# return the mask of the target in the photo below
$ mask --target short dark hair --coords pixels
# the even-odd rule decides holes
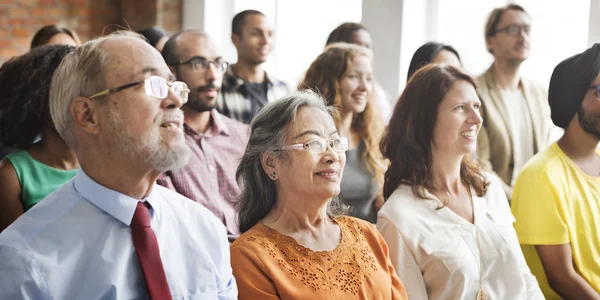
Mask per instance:
[[[81,44],[81,42],[75,31],[72,30],[64,26],[60,25],[47,25],[38,30],[34,36],[31,42],[31,49],[47,44],[50,39],[57,34],[62,33],[69,35],[77,44]]]
[[[420,198],[426,198],[424,189],[435,189],[431,186],[432,148],[432,142],[439,106],[454,84],[459,81],[464,81],[476,87],[474,80],[457,68],[450,66],[435,64],[430,64],[421,68],[412,76],[397,103],[385,134],[381,141],[380,150],[390,163],[385,175],[383,195],[386,200],[401,185],[407,185],[411,187],[414,195]],[[473,188],[478,196],[482,196],[486,193],[489,183],[482,174],[479,166],[467,156],[461,163],[460,178],[468,187]]]
[[[455,54],[460,62],[460,57],[457,51],[451,46],[435,42],[428,42],[423,45],[416,50],[411,60],[408,72],[407,82],[415,72],[422,67],[430,63],[441,50],[446,50],[451,52]]]
[[[15,57],[4,63],[0,68],[0,125],[0,143],[19,149],[26,149],[31,145],[39,133],[41,133],[45,118],[50,118],[48,106],[50,97],[49,92],[52,76],[65,56],[76,48],[66,45],[44,45],[33,49],[21,56]]]
[[[158,42],[159,42],[161,38],[166,37],[168,37],[168,35],[162,28],[155,26],[147,28],[145,28],[137,31],[137,33],[141,34],[145,38],[148,43],[154,47],[155,47]]]
[[[485,41],[490,37],[497,35],[497,27],[500,22],[503,15],[507,10],[515,10],[523,12],[529,16],[526,10],[521,6],[517,4],[509,4],[502,7],[495,8],[489,15],[486,22],[484,34]],[[491,53],[490,49],[486,49]]]
[[[334,43],[340,42],[349,43],[353,43],[353,37],[354,33],[360,30],[364,30],[368,32],[368,30],[362,24],[350,22],[347,22],[340,25],[331,32],[327,39],[326,44],[327,45]]]
[[[232,34],[237,34],[241,36],[243,27],[245,24],[247,16],[252,15],[257,15],[266,16],[261,12],[257,10],[248,9],[250,10],[245,10],[235,15],[232,21]]]
[[[177,40],[180,35],[187,31],[181,31],[183,32],[178,32],[171,36],[167,41],[163,47],[161,54],[163,58],[168,66],[172,66],[178,62],[179,60],[178,45]]]
[[[194,35],[200,37],[209,37],[206,33],[200,30],[192,29],[191,30],[187,30],[179,32],[175,34],[171,37],[169,39],[165,44],[161,52],[164,59],[168,66],[176,66],[181,59],[180,56],[178,39],[184,34],[189,34]]]

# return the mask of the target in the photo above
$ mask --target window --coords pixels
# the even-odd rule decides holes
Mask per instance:
[[[275,31],[275,43],[274,50],[264,67],[268,73],[294,86],[303,78],[304,73],[311,63],[322,51],[329,33],[343,22],[360,22],[362,15],[362,0],[314,0],[292,1],[262,0],[234,0],[234,14],[246,9],[255,9],[264,13],[274,25]],[[230,62],[235,62],[235,58]]]

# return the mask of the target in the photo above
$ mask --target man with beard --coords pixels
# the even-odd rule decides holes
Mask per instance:
[[[233,205],[240,192],[235,176],[239,162],[244,152],[249,135],[249,129],[247,125],[222,115],[215,109],[224,71],[228,65],[220,55],[214,43],[205,33],[195,30],[191,30],[176,34],[167,41],[162,53],[165,60],[178,80],[185,82],[190,88],[189,100],[182,108],[185,116],[184,129],[186,142],[191,150],[190,162],[183,169],[166,171],[157,182],[205,206],[225,224],[229,241],[233,242],[240,234],[236,221],[238,216]]]
[[[231,39],[237,50],[238,59],[237,63],[230,66],[224,76],[221,99],[219,99],[219,111],[225,115],[249,125],[256,112],[267,103],[288,95],[293,90],[287,84],[270,76],[263,70],[262,65],[266,61],[272,50],[274,44],[273,29],[265,15],[257,10],[246,10],[239,13],[233,18]]]
[[[550,113],[546,100],[547,93],[544,87],[519,75],[521,64],[529,57],[530,45],[531,18],[521,6],[513,4],[503,7],[494,9],[488,18],[485,28],[486,48],[494,57],[494,62],[485,73],[477,78],[477,87],[482,103],[481,113],[483,122],[478,138],[477,156],[479,161],[486,170],[496,173],[502,179],[504,189],[510,202],[514,182],[524,164],[536,153],[547,147],[551,128]]]
[[[600,299],[600,153],[598,149],[600,138],[600,44],[596,44],[584,52],[571,57],[558,64],[551,77],[549,89],[549,99],[552,121],[559,127],[565,129],[564,135],[547,149],[539,153],[529,161],[518,178],[515,185],[512,210],[516,220],[515,227],[526,259],[533,273],[537,278],[547,299]],[[511,220],[498,220],[501,226],[511,226]]]
[[[57,131],[77,156],[82,170],[73,179],[45,198],[0,234],[0,299],[211,299],[237,299],[237,287],[230,267],[229,249],[224,226],[205,208],[168,189],[154,184],[162,172],[185,165],[189,155],[183,132],[183,114],[179,108],[187,101],[188,89],[185,83],[176,81],[158,51],[133,32],[118,32],[108,36],[89,41],[66,56],[53,76],[50,91],[50,112]]]

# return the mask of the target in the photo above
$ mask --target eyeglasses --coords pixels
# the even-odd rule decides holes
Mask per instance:
[[[139,85],[143,83],[145,88],[146,95],[162,99],[160,100],[167,98],[169,89],[170,89],[182,99],[183,103],[187,102],[189,93],[190,91],[185,83],[180,81],[168,82],[165,78],[157,76],[152,76],[144,80],[137,82],[130,83],[125,85],[110,89],[105,90],[92,95],[87,98],[91,99],[117,92]]]
[[[326,151],[328,146],[329,146],[338,153],[342,153],[348,150],[349,146],[349,139],[345,138],[338,138],[328,141],[323,139],[319,139],[311,141],[301,144],[295,144],[281,147],[282,150],[310,150],[316,153],[321,153]]]
[[[504,27],[496,29],[496,33],[503,32],[504,32],[511,36],[515,36],[519,35],[522,30],[526,35],[530,35],[531,30],[531,26],[529,25],[522,25],[524,26],[516,25],[509,25]]]
[[[600,98],[600,83],[599,85],[591,86],[590,85],[589,89],[595,89],[595,93],[597,98]]]
[[[218,58],[212,61],[210,61],[203,57],[199,56],[195,56],[185,61],[176,62],[173,66],[184,64],[188,64],[192,66],[192,70],[195,72],[206,72],[212,62],[216,69],[222,72],[226,70],[226,69],[229,64],[221,58]]]

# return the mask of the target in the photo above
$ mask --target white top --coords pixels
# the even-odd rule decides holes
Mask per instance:
[[[521,153],[517,156],[513,156],[514,164],[512,179],[510,185],[514,186],[516,179],[525,163],[534,155],[534,140],[533,125],[530,112],[529,107],[521,89],[514,91],[501,90],[501,94],[508,113],[509,125],[511,132],[513,148],[514,153]],[[523,161],[516,161],[521,157]]]
[[[0,299],[148,299],[147,288],[132,241],[130,225],[138,200],[109,189],[94,181],[81,170],[75,177],[24,214],[0,234]],[[157,237],[160,254],[171,294],[173,299],[237,299],[237,289],[230,265],[229,245],[224,225],[211,213],[199,204],[163,187],[155,184],[146,200],[150,205],[151,226]]]
[[[436,210],[442,203],[432,194],[426,191],[426,196],[436,200],[428,200],[416,198],[408,186],[402,185],[393,193],[379,212],[377,226],[388,244],[390,257],[407,291],[408,299],[414,300],[429,299],[465,299],[474,300],[480,288],[479,279],[480,255],[476,238],[476,227],[480,237],[483,288],[489,300],[494,299],[544,299],[538,284],[525,261],[512,224],[515,220],[511,212],[499,179],[487,172],[485,175],[491,182],[485,197],[477,197],[473,190],[474,218],[475,224],[471,224],[447,207]]]

